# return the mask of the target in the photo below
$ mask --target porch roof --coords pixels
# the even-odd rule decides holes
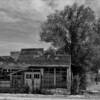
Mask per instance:
[[[20,64],[22,63],[14,65],[12,64],[6,64],[0,65],[0,68],[5,69],[13,69],[22,70],[26,70],[28,68],[40,68],[53,67],[70,67],[70,65],[64,64],[58,64],[60,63],[56,64]]]
[[[43,67],[69,67],[71,64],[71,57],[69,56],[55,56],[46,58],[43,56],[39,57],[34,59],[32,59],[29,57],[24,58],[20,59],[21,60],[15,63],[4,63],[0,65],[0,68],[7,69],[25,69],[29,67],[38,67],[36,68]]]

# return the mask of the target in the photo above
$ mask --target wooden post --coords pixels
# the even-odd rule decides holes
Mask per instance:
[[[13,84],[12,81],[12,74],[10,74],[10,86],[11,88]]]
[[[70,65],[67,69],[67,81],[66,85],[67,83],[67,88],[69,92],[70,95],[71,91],[71,69]]]
[[[41,68],[41,74],[40,72],[41,78],[40,84],[41,82],[40,87],[41,90],[44,84],[44,77],[43,79],[44,75],[44,70],[45,69]]]
[[[45,69],[41,68],[41,73],[40,73],[43,77],[44,71],[44,70]]]
[[[54,87],[56,87],[56,68],[54,68]]]

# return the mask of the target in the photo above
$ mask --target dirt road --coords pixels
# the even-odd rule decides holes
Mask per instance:
[[[100,100],[100,96],[88,96],[90,97],[86,96],[79,96],[81,95],[73,96],[51,96],[49,95],[50,96],[45,95],[47,96],[43,95],[38,95],[28,94],[30,95],[24,94],[0,94],[0,100]]]

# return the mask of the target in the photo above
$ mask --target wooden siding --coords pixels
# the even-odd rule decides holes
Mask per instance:
[[[24,85],[24,79],[23,75],[12,75],[12,81],[11,86],[15,88],[22,88]]]
[[[41,85],[43,85],[40,87],[45,88],[54,88],[54,74],[48,73],[44,73],[43,78],[42,76],[42,81]]]
[[[2,87],[6,88],[10,87],[10,81],[0,81],[0,88],[4,88]]]
[[[42,78],[42,83],[41,83],[42,86],[41,86],[42,88],[67,88],[67,69],[65,68],[65,70],[62,69],[59,69],[59,71],[58,70],[55,70],[56,71],[56,73],[54,73],[54,69],[53,70],[51,69],[51,72],[49,68],[48,71],[44,71],[44,74]],[[55,68],[56,69],[56,68]],[[56,75],[55,75],[56,74]]]

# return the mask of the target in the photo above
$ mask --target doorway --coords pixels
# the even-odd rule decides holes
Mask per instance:
[[[40,90],[41,82],[41,76],[39,72],[35,72],[33,75],[33,80],[32,78],[33,82],[33,89],[36,90]]]
[[[40,72],[26,72],[25,75],[25,84],[28,85],[30,92],[38,90],[40,90],[41,82],[41,76]]]

